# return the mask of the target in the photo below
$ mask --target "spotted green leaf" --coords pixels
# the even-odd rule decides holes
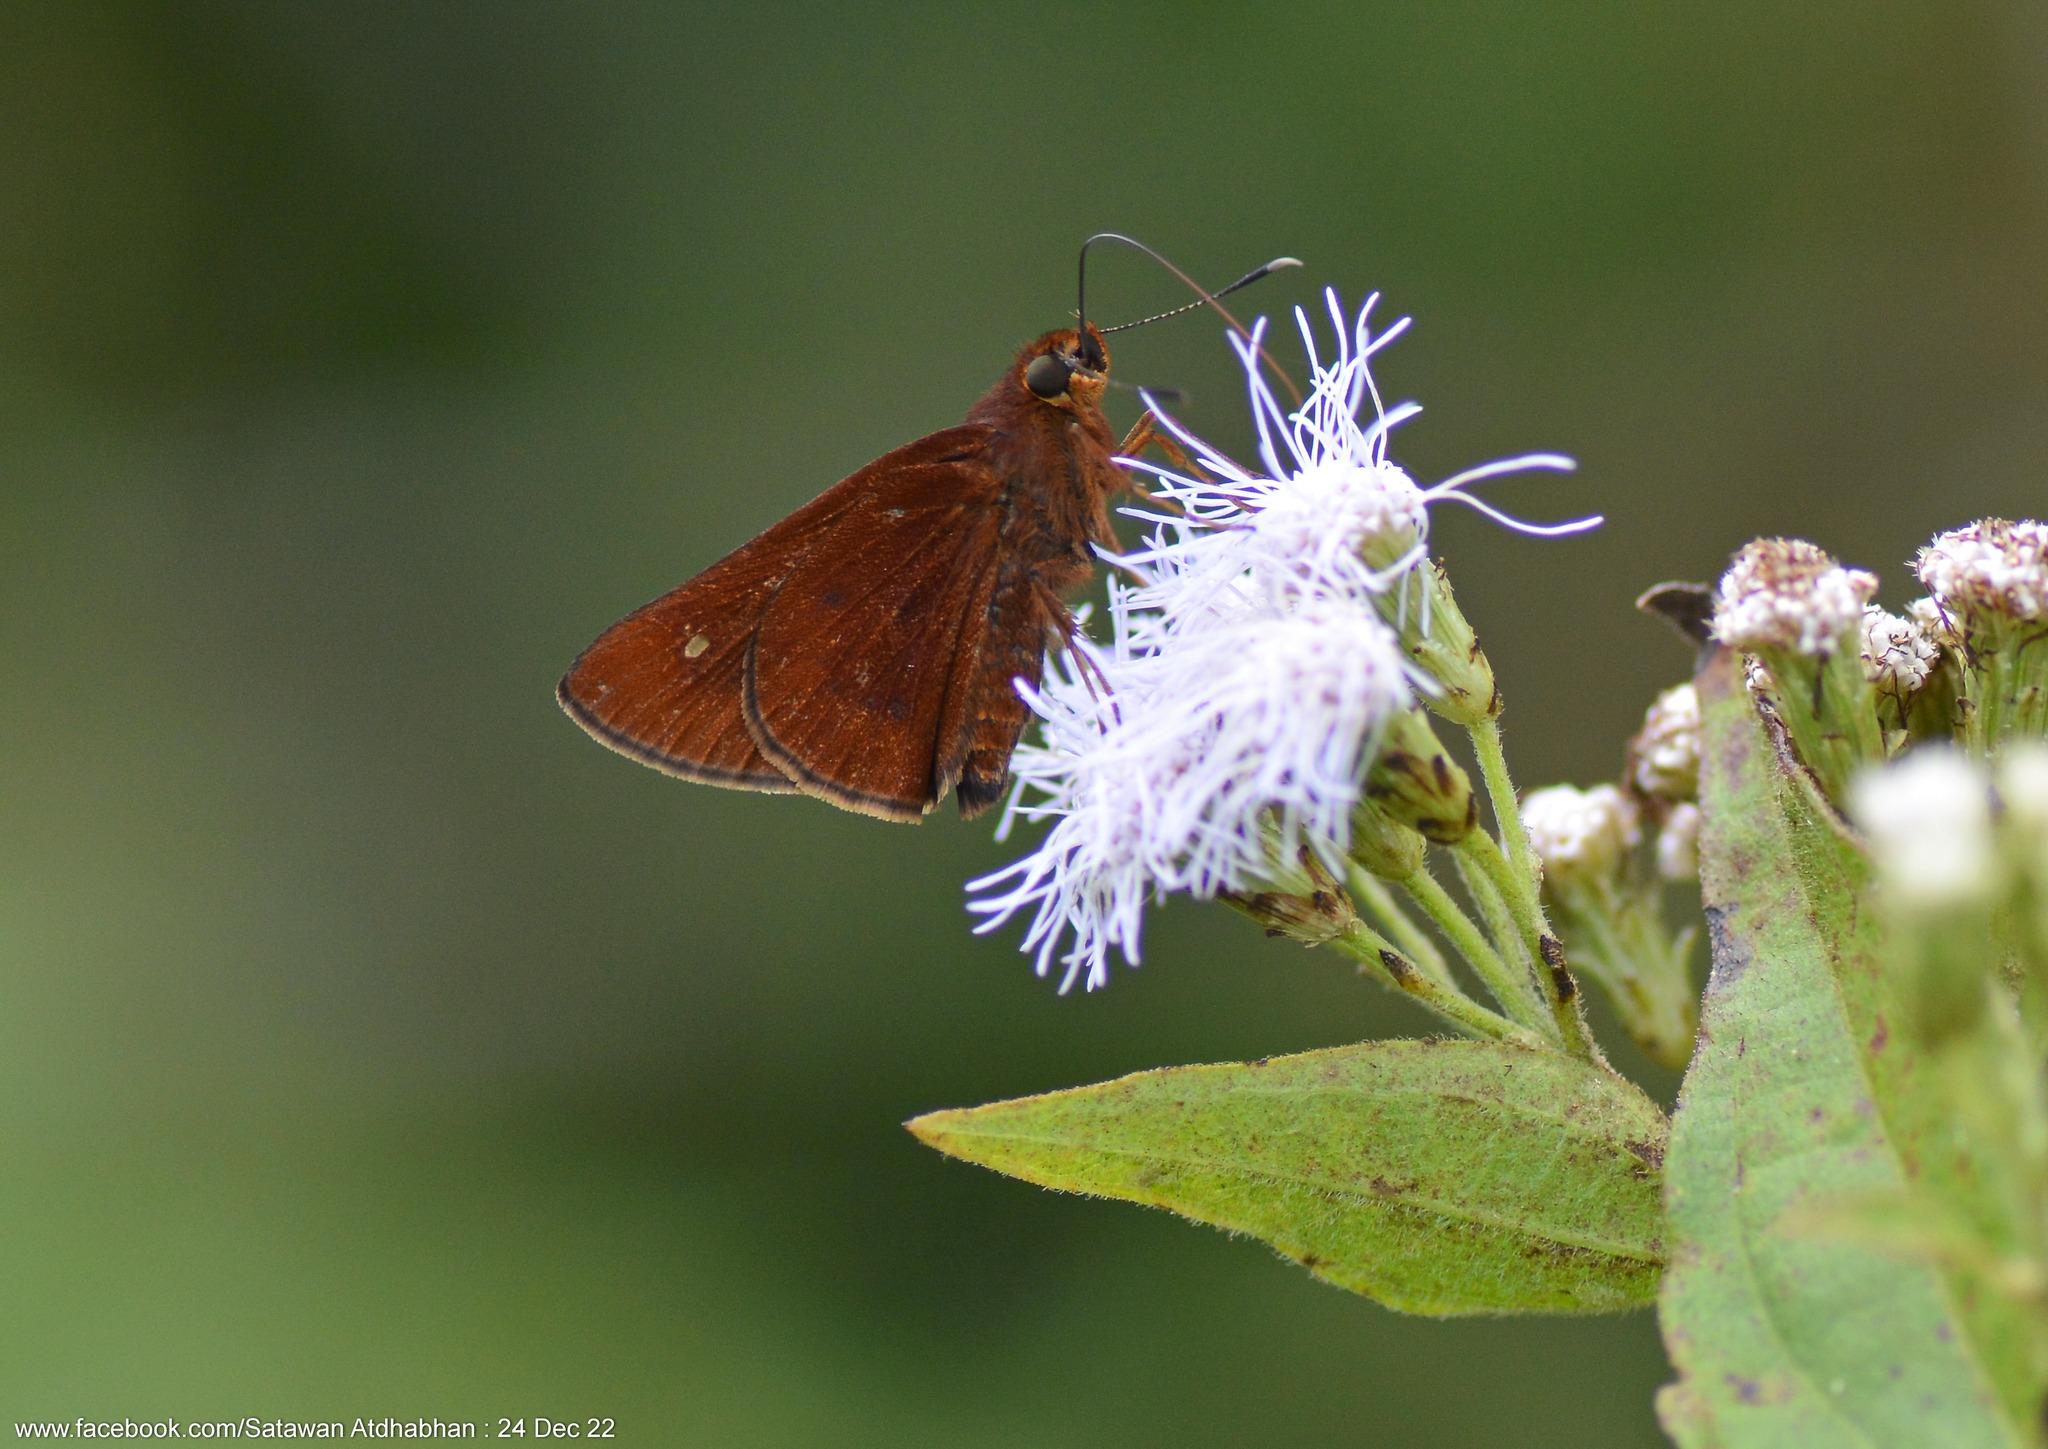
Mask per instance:
[[[1906,1202],[1909,1188],[1947,1217],[1975,1221],[1992,1172],[1953,1141],[1887,984],[1886,945],[1862,853],[1785,757],[1752,706],[1736,658],[1723,654],[1698,679],[1704,715],[1702,882],[1714,952],[1700,1038],[1675,1115],[1667,1172],[1672,1259],[1659,1302],[1664,1336],[1680,1380],[1659,1398],[1666,1427],[1683,1446],[1982,1446],[2030,1444],[2042,1386],[2027,1360],[2028,1335],[2012,1304],[1950,1267],[1876,1243],[1874,1206]]]
[[[1624,1080],[1561,1054],[1477,1041],[1382,1041],[1254,1062],[1156,1070],[1089,1087],[918,1117],[907,1126],[938,1150],[1043,1186],[1167,1208],[1192,1219],[1258,1237],[1328,1281],[1406,1311],[1433,1315],[1601,1312],[1651,1302],[1662,1262],[1660,1178],[1666,1123],[1657,1107]]]

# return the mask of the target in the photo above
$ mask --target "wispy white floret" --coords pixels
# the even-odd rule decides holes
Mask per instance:
[[[1146,547],[1122,560],[1153,577],[1153,591],[1144,601],[1177,619],[1183,595],[1199,602],[1220,586],[1248,586],[1269,600],[1304,595],[1382,592],[1426,557],[1430,505],[1447,501],[1462,503],[1520,532],[1544,536],[1579,532],[1599,525],[1597,516],[1551,526],[1522,523],[1466,490],[1485,479],[1519,472],[1571,469],[1571,459],[1545,452],[1482,464],[1425,488],[1387,456],[1391,430],[1420,411],[1413,402],[1385,408],[1372,375],[1371,358],[1409,326],[1405,317],[1375,336],[1370,319],[1379,294],[1368,297],[1350,321],[1333,289],[1324,293],[1335,340],[1333,354],[1325,361],[1306,311],[1294,313],[1310,367],[1306,399],[1291,410],[1278,400],[1261,367],[1265,320],[1253,326],[1251,339],[1231,339],[1245,368],[1262,472],[1244,467],[1180,426],[1148,397],[1162,423],[1211,477],[1190,477],[1145,459],[1124,459],[1126,465],[1155,475],[1154,491],[1183,510],[1180,516],[1128,510],[1157,526]]]
[[[1919,622],[1912,618],[1897,616],[1873,605],[1864,608],[1861,654],[1865,675],[1882,693],[1903,700],[1920,690],[1940,662],[1940,647]]]
[[[1697,793],[1701,743],[1701,717],[1697,694],[1691,682],[1665,690],[1646,712],[1643,727],[1631,743],[1629,765],[1630,783],[1643,794],[1676,801],[1691,800]]]
[[[1276,834],[1283,860],[1302,841],[1339,853],[1349,846],[1350,821],[1385,720],[1413,702],[1407,662],[1389,628],[1370,610],[1343,600],[1309,600],[1291,612],[1248,611],[1151,652],[1132,652],[1129,630],[1118,628],[1119,650],[1106,652],[1077,641],[1078,662],[1051,670],[1043,687],[1024,696],[1041,721],[1040,740],[1020,745],[1011,764],[1019,785],[1009,818],[1048,819],[1053,824],[1035,852],[1005,870],[969,884],[986,932],[1028,907],[1035,911],[1025,948],[1036,950],[1038,974],[1047,975],[1064,939],[1062,991],[1081,979],[1090,990],[1106,984],[1109,948],[1137,962],[1142,906],[1153,894],[1174,891],[1199,896],[1263,885],[1272,878]]]
[[[1776,649],[1816,658],[1832,652],[1846,632],[1861,623],[1864,606],[1877,590],[1877,578],[1866,571],[1844,568],[1818,546],[1796,539],[1759,539],[1743,547],[1720,582],[1712,628],[1719,641],[1742,650]]]
[[[2048,617],[2048,525],[2030,520],[1988,519],[1939,535],[1919,553],[1915,567],[1922,582],[1951,615],[1994,614],[2013,620],[2038,621]]]
[[[1157,822],[1161,800],[1190,762],[1160,754],[1142,729],[1145,682],[1127,654],[1104,652],[1078,636],[1063,657],[1050,659],[1040,688],[1018,687],[1038,720],[1039,741],[1019,746],[1010,764],[1017,785],[997,836],[1004,839],[1017,817],[1052,821],[1036,851],[1000,871],[969,882],[969,911],[984,916],[976,933],[994,930],[1022,910],[1034,911],[1022,948],[1034,953],[1036,974],[1046,977],[1056,956],[1065,967],[1059,990],[1066,992],[1078,977],[1092,990],[1107,983],[1107,953],[1113,945],[1134,965],[1139,959],[1142,910],[1170,860],[1161,849]]]
[[[1982,901],[1992,896],[1999,880],[1992,828],[1989,781],[1985,770],[1948,746],[1931,746],[1916,750],[1891,765],[1869,769],[1857,776],[1851,792],[1852,814],[1868,839],[1873,860],[1895,901],[1910,908],[1936,908]]]
[[[1609,784],[1582,790],[1567,784],[1536,790],[1522,804],[1523,824],[1552,885],[1606,880],[1613,877],[1640,839],[1635,807],[1620,790]]]

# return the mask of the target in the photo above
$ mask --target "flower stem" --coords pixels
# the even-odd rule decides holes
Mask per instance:
[[[1551,931],[1541,906],[1534,880],[1518,872],[1495,841],[1482,831],[1474,830],[1457,848],[1461,862],[1469,863],[1499,895],[1512,920],[1510,929],[1518,934],[1540,998],[1546,1005],[1558,1037],[1570,1053],[1596,1062],[1600,1058],[1584,1016],[1577,983],[1565,961],[1562,943]]]
[[[1437,945],[1410,916],[1384,881],[1365,870],[1354,868],[1350,873],[1352,894],[1371,911],[1377,924],[1412,961],[1445,986],[1453,986],[1453,979],[1448,961]]]
[[[1483,982],[1503,1011],[1511,1018],[1540,1033],[1548,1033],[1551,1028],[1540,1000],[1531,992],[1528,981],[1508,961],[1435,878],[1424,869],[1402,883],[1404,890],[1436,925]]]
[[[1518,797],[1508,772],[1498,717],[1488,717],[1470,726],[1469,732],[1500,836],[1500,843],[1519,876],[1527,882],[1532,896],[1541,879],[1540,866],[1520,817]]]
[[[1579,1003],[1577,985],[1563,959],[1562,945],[1550,931],[1540,900],[1541,870],[1520,815],[1518,798],[1509,775],[1497,717],[1487,717],[1470,726],[1469,732],[1500,836],[1498,843],[1475,830],[1460,847],[1492,878],[1519,927],[1534,967],[1538,985],[1568,1051],[1591,1060],[1600,1058]]]
[[[1697,1029],[1697,997],[1688,967],[1696,932],[1689,928],[1673,936],[1658,913],[1641,896],[1625,906],[1565,913],[1581,949],[1575,952],[1583,972],[1606,988],[1624,1027],[1653,1062],[1681,1071],[1691,1055]]]
[[[1476,864],[1469,851],[1459,849],[1452,857],[1465,891],[1483,920],[1498,953],[1523,979],[1525,996],[1545,1022],[1545,1030],[1551,1027],[1546,1006],[1547,996],[1538,979],[1539,958],[1531,949],[1517,917],[1511,912],[1495,878]]]
[[[2004,706],[2011,687],[2007,667],[2011,645],[2005,640],[1992,640],[1988,647],[1978,649],[1969,675],[1975,706],[1969,717],[1966,735],[1966,747],[1980,758],[1988,758],[2002,731]]]
[[[1551,1044],[1532,1032],[1462,995],[1437,983],[1399,952],[1383,937],[1361,922],[1331,942],[1359,961],[1363,970],[1402,992],[1465,1034],[1540,1049],[1549,1049]]]

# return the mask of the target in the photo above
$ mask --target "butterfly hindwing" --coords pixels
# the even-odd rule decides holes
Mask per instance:
[[[571,716],[601,743],[667,773],[702,783],[774,793],[793,793],[797,788],[760,754],[745,726],[739,703],[751,623],[774,585],[739,568],[720,574],[721,565],[638,610],[608,630],[581,655],[558,687],[558,699]]]
[[[858,540],[834,539],[836,557],[860,559],[858,568],[801,570],[770,600],[748,660],[745,702],[748,722],[763,753],[807,790],[848,808],[892,819],[915,819],[933,806],[957,778],[988,618],[997,560],[997,513],[978,501],[942,501],[935,495],[874,526],[865,517],[842,526]],[[959,480],[934,478],[935,491]]]

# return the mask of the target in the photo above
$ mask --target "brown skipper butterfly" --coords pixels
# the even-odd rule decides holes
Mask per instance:
[[[556,691],[564,710],[602,744],[671,775],[728,788],[809,795],[881,819],[914,823],[953,791],[963,816],[976,816],[1000,798],[1028,711],[1015,682],[1038,683],[1045,651],[1065,646],[1073,625],[1064,597],[1092,574],[1096,549],[1113,547],[1108,501],[1126,482],[1113,458],[1159,442],[1148,412],[1120,445],[1101,411],[1111,362],[1104,335],[1199,307],[1296,261],[1280,257],[1212,295],[1134,239],[1104,232],[1084,242],[1077,326],[1048,332],[1023,348],[961,423],[884,454],[696,576],[607,629],[575,661]],[[1107,239],[1150,254],[1200,294],[1189,306],[1104,330],[1085,321],[1086,248]]]

